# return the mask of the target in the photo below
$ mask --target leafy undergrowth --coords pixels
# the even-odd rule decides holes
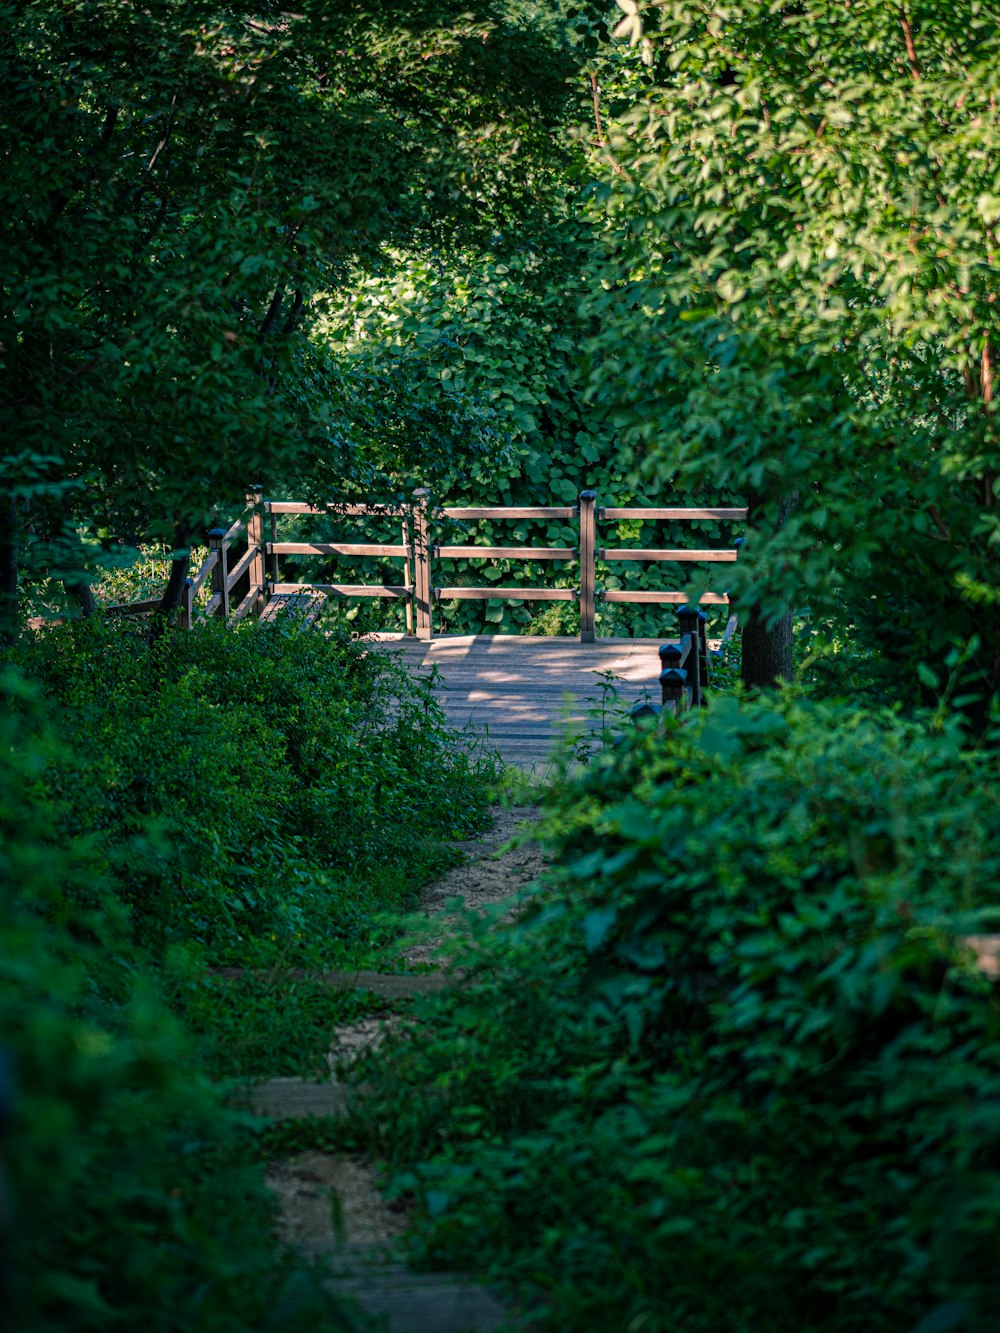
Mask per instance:
[[[532,1296],[546,1331],[652,1333],[786,1330],[986,1333],[994,1327],[1000,1292],[994,1245],[1000,1218],[1000,996],[961,940],[1000,924],[1000,816],[995,757],[966,749],[959,728],[788,697],[763,704],[720,698],[706,717],[658,738],[637,737],[550,794],[546,837],[556,868],[524,922],[507,932],[480,932],[464,990],[420,1001],[420,1024],[400,1035],[364,1072],[375,1142],[394,1165],[394,1188],[419,1204],[418,1251],[430,1265],[481,1266]]]
[[[384,654],[368,652],[341,630],[326,636],[279,628],[207,624],[192,634],[170,633],[149,647],[135,633],[79,622],[36,636],[10,656],[38,683],[57,719],[59,744],[49,747],[45,771],[32,786],[32,797],[60,838],[71,842],[87,874],[47,909],[53,922],[72,926],[86,909],[120,913],[127,941],[163,970],[170,999],[200,1033],[208,1067],[229,1073],[291,1073],[322,1068],[330,1026],[356,1013],[357,1003],[305,978],[284,986],[285,973],[366,966],[387,946],[397,910],[411,902],[419,885],[452,862],[448,848],[485,824],[493,764],[470,754],[447,728],[433,695]],[[245,969],[246,977],[221,979],[214,969]]]
[[[427,876],[452,859],[448,848],[484,823],[492,766],[470,756],[446,729],[434,699],[385,659],[344,638],[209,625],[191,634],[168,634],[151,647],[136,635],[87,624],[66,626],[25,641],[0,659],[0,1129],[14,1224],[4,1238],[12,1325],[45,1333],[148,1327],[167,1333],[350,1330],[358,1326],[312,1275],[281,1255],[273,1238],[274,1201],[263,1186],[261,1126],[227,1104],[222,1077],[324,1070],[331,1027],[364,1009],[365,1000],[329,991],[313,974],[323,968],[364,965],[390,939],[393,916]]]
[[[281,1256],[273,1243],[274,1202],[265,1189],[248,1119],[226,1105],[219,1089],[197,1070],[198,1049],[166,1006],[149,962],[127,941],[125,910],[116,910],[111,881],[94,879],[93,853],[82,841],[62,835],[39,791],[46,781],[46,764],[62,752],[35,693],[18,673],[0,670],[0,885],[0,1095],[5,1203],[3,1316],[15,1328],[66,1333],[154,1327],[160,1333],[249,1333],[253,1330],[316,1333],[360,1327],[322,1288],[315,1276]]]

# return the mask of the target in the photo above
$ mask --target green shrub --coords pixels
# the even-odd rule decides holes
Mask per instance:
[[[338,630],[327,636],[279,627],[206,625],[191,633],[168,633],[150,646],[137,631],[84,621],[28,638],[11,653],[48,696],[60,742],[28,793],[58,839],[72,841],[82,873],[52,887],[46,918],[87,939],[108,916],[124,916],[130,941],[165,970],[170,999],[202,1037],[202,1060],[216,1074],[289,1074],[324,1069],[329,1030],[357,1011],[357,1002],[306,978],[287,985],[287,971],[364,966],[387,940],[386,915],[413,897],[420,884],[449,862],[449,846],[484,823],[493,763],[472,756],[446,727],[435,699],[385,654],[370,652]],[[209,969],[246,968],[254,974],[237,980],[218,980]]]
[[[46,782],[46,766],[66,757],[39,715],[38,701],[20,675],[0,671],[0,885],[0,1043],[14,1070],[13,1114],[2,1147],[8,1175],[11,1225],[4,1237],[12,1326],[37,1333],[143,1328],[168,1333],[349,1328],[355,1325],[332,1306],[310,1274],[293,1269],[272,1242],[273,1202],[264,1188],[260,1169],[246,1166],[248,1125],[192,1067],[194,1052],[125,939],[122,914],[81,911],[71,930],[46,920],[54,904],[98,902],[111,884],[90,881],[95,850],[62,831],[38,793]]]
[[[1000,922],[1000,802],[992,757],[963,749],[960,731],[792,699],[753,705],[730,698],[669,736],[631,740],[551,797],[547,836],[557,867],[528,920],[500,939],[484,939],[466,991],[425,1002],[421,1026],[381,1059],[372,1116],[397,1164],[396,1187],[423,1202],[423,1250],[430,1262],[477,1264],[491,1254],[495,1273],[536,1293],[545,1329],[699,1331],[992,1330],[1000,1294],[994,1252],[1000,1207],[1000,1002],[959,940]]]
[[[456,745],[432,696],[389,659],[338,633],[334,637],[211,623],[190,634],[168,634],[150,647],[128,632],[85,622],[34,637],[16,655],[58,709],[58,730],[66,746],[43,781],[45,799],[58,808],[58,826],[71,837],[92,836],[92,856],[130,910],[136,942],[158,948],[179,940],[203,945],[211,963],[251,965],[280,958],[287,965],[334,961],[338,945],[366,938],[384,904],[397,902],[442,862],[441,844],[477,828],[485,818],[487,764],[481,764]],[[326,942],[317,956],[317,934]]]

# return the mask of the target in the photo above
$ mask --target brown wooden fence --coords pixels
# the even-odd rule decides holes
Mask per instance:
[[[598,546],[600,524],[629,520],[677,522],[706,520],[743,521],[747,516],[744,508],[599,507],[595,491],[583,490],[576,506],[431,506],[428,490],[419,489],[403,510],[381,505],[339,505],[315,506],[292,502],[263,500],[261,508],[271,532],[263,547],[271,565],[269,596],[279,598],[311,594],[338,597],[389,597],[407,601],[407,631],[427,640],[434,634],[434,603],[453,600],[571,601],[580,604],[580,641],[593,642],[595,635],[595,613],[598,602],[668,603],[685,604],[688,596],[677,591],[597,587],[596,568],[597,561],[731,563],[737,559],[737,548],[639,548]],[[577,587],[515,585],[462,586],[435,581],[437,561],[454,559],[577,562]],[[483,520],[577,521],[578,537],[576,546],[447,544],[434,540],[439,524]],[[402,526],[399,544],[340,542],[279,542],[277,524],[282,515],[323,514],[352,516],[395,516]],[[280,581],[280,559],[286,555],[357,557],[373,556],[401,561],[400,582],[365,585],[332,583],[294,584]],[[729,604],[726,592],[713,591],[702,594],[702,604]]]
[[[596,579],[598,561],[728,564],[737,560],[738,547],[704,548],[673,547],[641,548],[598,545],[601,525],[626,520],[677,522],[746,520],[746,509],[729,507],[600,507],[594,490],[583,490],[575,506],[431,506],[429,491],[419,488],[408,505],[311,504],[262,498],[259,492],[248,493],[246,511],[227,531],[217,527],[209,535],[209,554],[188,585],[179,622],[189,629],[198,618],[217,616],[238,620],[249,614],[270,619],[284,606],[311,617],[325,598],[388,598],[405,602],[407,632],[429,640],[434,634],[434,603],[453,600],[569,601],[579,604],[581,642],[594,642],[596,610],[598,603],[685,604],[687,595],[678,591],[598,587]],[[576,562],[578,567],[576,587],[516,585],[460,586],[434,581],[439,561],[454,559]],[[435,541],[439,525],[482,520],[576,521],[578,542],[572,546],[447,544]],[[301,583],[281,580],[282,560],[287,556],[353,559],[372,557],[400,562],[398,581],[367,584],[328,582]],[[283,517],[304,515],[386,519],[399,523],[400,541],[281,541],[279,527]],[[700,604],[729,604],[725,590],[703,593]],[[139,611],[156,607],[153,601],[113,609]],[[686,670],[683,662],[669,669]]]

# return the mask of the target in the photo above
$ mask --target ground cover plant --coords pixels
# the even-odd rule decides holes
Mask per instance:
[[[251,1165],[249,1122],[225,1105],[221,1092],[199,1071],[195,1045],[165,1004],[146,956],[129,942],[126,916],[110,869],[97,873],[99,833],[71,833],[60,822],[60,799],[46,788],[52,772],[70,761],[51,712],[22,674],[0,669],[0,885],[0,1022],[4,1101],[2,1149],[6,1218],[2,1249],[4,1325],[41,1332],[149,1328],[162,1331],[354,1329],[358,1325],[325,1296],[315,1277],[280,1257],[270,1239],[274,1208],[258,1168]]]
[[[122,915],[128,940],[165,972],[173,1001],[205,1039],[205,1057],[214,1072],[276,1073],[321,1067],[334,1018],[357,1012],[357,997],[339,995],[310,977],[316,971],[369,964],[392,933],[385,918],[448,860],[448,846],[484,822],[491,763],[467,754],[447,732],[433,695],[384,658],[335,630],[328,636],[281,627],[207,625],[190,634],[170,633],[149,645],[141,632],[83,621],[33,636],[9,654],[32,676],[54,710],[62,746],[37,785],[58,835],[76,846],[82,872],[48,908],[49,919],[65,927],[92,910]]]
[[[716,702],[704,723],[625,743],[550,794],[546,839],[556,867],[527,920],[507,934],[480,931],[467,988],[422,1002],[421,1024],[364,1077],[377,1083],[370,1117],[395,1165],[395,1188],[421,1203],[420,1248],[428,1263],[482,1265],[536,1297],[542,1328],[565,1330],[911,1330],[993,1328],[998,1292],[993,1255],[1000,1181],[1000,1004],[961,940],[1000,921],[995,757],[966,747],[960,724],[791,697],[754,703],[730,697]]]

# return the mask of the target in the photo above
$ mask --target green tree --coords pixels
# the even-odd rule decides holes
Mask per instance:
[[[563,54],[508,22],[503,6],[485,4],[474,17],[459,4],[397,3],[373,12],[362,4],[307,0],[293,13],[267,0],[250,6],[170,0],[150,10],[116,0],[32,0],[0,4],[4,172],[1,193],[3,415],[11,446],[0,464],[4,503],[0,590],[5,631],[13,630],[19,553],[80,583],[80,554],[65,538],[83,521],[95,530],[164,540],[178,554],[164,609],[180,597],[189,545],[214,503],[234,503],[251,480],[266,479],[312,456],[335,457],[343,437],[332,427],[323,362],[307,337],[312,293],[359,255],[371,263],[389,238],[499,232],[534,215],[548,190],[535,159],[549,153],[549,125],[561,114]]]
[[[619,312],[618,328],[594,347],[593,391],[613,395],[638,468],[685,485],[732,480],[756,509],[740,577],[745,606],[773,627],[796,605],[849,616],[907,670],[971,643],[978,669],[991,690],[1000,684],[996,491],[1000,463],[995,420],[994,369],[1000,331],[994,277],[1000,204],[994,164],[1000,141],[998,105],[1000,26],[989,7],[922,0],[901,6],[750,1],[721,7],[696,0],[667,5],[620,0],[620,35],[639,45],[648,72],[645,92],[608,122],[603,199],[617,237],[606,271],[607,304]]]

